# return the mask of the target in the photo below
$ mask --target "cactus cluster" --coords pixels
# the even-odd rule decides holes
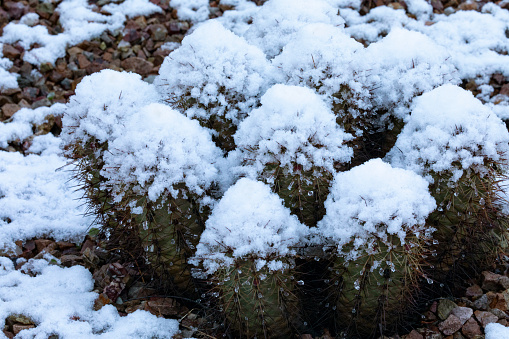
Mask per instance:
[[[291,1],[289,15],[278,17],[276,11],[290,1],[270,0],[255,14],[248,29],[237,28],[234,34],[215,20],[201,24],[165,59],[154,85],[145,84],[138,75],[104,70],[80,82],[63,118],[67,155],[78,163],[76,175],[82,181],[86,200],[110,237],[130,237],[122,243],[126,250],[135,245],[162,285],[170,284],[178,294],[190,298],[207,294],[227,332],[234,337],[291,337],[294,333],[317,330],[308,318],[311,309],[317,318],[335,323],[335,334],[362,338],[391,333],[408,324],[425,287],[452,284],[465,273],[484,268],[508,247],[507,219],[500,182],[506,174],[509,134],[503,122],[468,92],[455,85],[460,81],[445,51],[422,34],[396,28],[383,39],[366,47],[345,34],[342,19],[329,1],[320,0],[313,13],[303,1]],[[308,285],[322,287],[312,295],[314,305],[310,306]],[[390,59],[376,58],[383,50],[395,50]],[[277,35],[266,21],[277,19]]]

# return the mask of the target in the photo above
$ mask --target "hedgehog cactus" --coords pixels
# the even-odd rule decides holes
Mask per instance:
[[[110,152],[104,156],[105,166],[101,174],[108,180],[105,185],[110,187],[115,200],[120,207],[128,208],[138,228],[142,245],[145,249],[147,258],[158,274],[171,280],[179,291],[194,291],[187,259],[193,255],[206,219],[208,206],[213,201],[208,195],[218,176],[216,161],[221,158],[221,152],[212,142],[210,133],[201,127],[198,122],[189,119],[165,105],[159,104],[151,104],[140,109],[125,126],[127,133],[110,142]]]
[[[507,245],[507,218],[500,209],[500,189],[499,182],[507,165],[506,156],[509,149],[508,145],[509,137],[504,123],[470,93],[456,86],[445,85],[415,99],[412,114],[388,157],[394,165],[412,170],[428,178],[430,182],[430,190],[437,202],[438,208],[428,219],[429,225],[436,228],[434,254],[429,260],[436,267],[432,271],[434,277],[437,281],[457,283],[463,279],[461,272],[471,273],[473,269],[484,270]]]
[[[198,245],[194,262],[203,264],[204,276],[210,276],[213,283],[212,295],[216,296],[229,327],[240,337],[256,337],[285,338],[292,334],[298,320],[298,300],[295,293],[298,281],[296,277],[294,260],[295,252],[294,246],[298,246],[309,229],[304,225],[284,207],[280,198],[270,191],[269,187],[263,183],[244,178],[229,188],[213,210]]]
[[[166,58],[160,69],[160,75],[156,78],[155,82],[164,99],[173,107],[179,110],[189,117],[198,120],[205,127],[215,131],[214,140],[218,146],[226,152],[233,150],[235,146],[232,137],[236,130],[238,124],[250,110],[258,105],[260,96],[267,89],[272,68],[261,50],[249,44],[242,38],[225,29],[219,22],[211,21],[198,27],[193,34],[184,39],[181,47],[172,53],[170,57]]]
[[[400,316],[406,314],[411,308],[413,299],[416,295],[419,281],[422,277],[422,258],[424,242],[430,237],[433,230],[424,226],[426,218],[436,207],[435,200],[428,194],[427,181],[410,171],[394,168],[378,159],[374,159],[349,171],[336,174],[326,204],[327,214],[319,223],[315,233],[318,238],[318,243],[331,246],[334,258],[331,273],[330,293],[334,304],[337,322],[350,336],[369,337],[380,331],[393,330],[401,325]]]
[[[243,163],[241,170],[252,176],[269,184],[274,192],[280,196],[292,213],[298,216],[300,221],[309,226],[315,226],[325,213],[323,203],[328,194],[330,181],[337,165],[349,161],[353,151],[343,144],[352,137],[345,133],[342,128],[335,123],[335,117],[320,97],[311,90],[303,87],[279,85],[274,85],[261,99],[262,106],[254,110],[240,125],[235,137]]]

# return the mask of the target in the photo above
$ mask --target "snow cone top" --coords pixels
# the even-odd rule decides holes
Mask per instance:
[[[206,223],[206,227],[200,239],[194,261],[202,261],[206,274],[212,274],[220,268],[226,266],[230,266],[237,259],[248,257],[253,257],[257,259],[257,268],[261,269],[265,265],[272,270],[284,269],[282,262],[277,259],[296,252],[290,248],[297,245],[309,231],[308,227],[300,223],[296,216],[290,214],[289,210],[283,206],[282,200],[263,183],[243,178],[227,190],[223,197],[215,207]]]
[[[141,107],[159,100],[159,96],[154,86],[142,81],[141,76],[137,74],[110,70],[103,70],[86,77],[77,85],[75,95],[71,97],[62,120],[63,126],[63,139],[67,144],[77,141],[85,143],[92,137],[101,142],[110,141],[125,134],[124,125],[127,119]]]
[[[292,39],[294,34],[306,24],[315,23],[321,23],[330,24],[334,26],[343,27],[345,22],[343,18],[338,15],[338,8],[333,6],[326,0],[314,0],[311,7],[308,0],[270,0],[264,4],[258,12],[254,15],[252,23],[244,36],[250,42],[264,50],[268,57],[271,58],[279,54],[285,45]]]
[[[133,185],[143,193],[147,193],[150,200],[156,201],[164,191],[176,193],[172,185],[184,183],[189,190],[199,195],[217,179],[218,171],[215,165],[216,161],[222,157],[222,153],[212,141],[210,133],[199,125],[197,121],[192,120],[163,104],[151,104],[140,109],[126,124],[123,135],[112,141],[109,145],[110,152],[104,154],[105,166],[101,173],[108,179],[108,183],[118,190],[116,199],[122,199],[124,185]]]
[[[320,93],[331,95],[339,91],[340,85],[353,79],[353,60],[359,51],[363,50],[363,45],[346,34],[342,28],[330,24],[314,23],[305,26],[294,34],[294,38],[286,45],[281,53],[273,59],[273,63],[282,74],[281,82],[296,85],[308,86],[312,88],[320,88]]]
[[[421,237],[429,235],[424,228],[425,219],[436,207],[436,203],[428,191],[428,182],[413,172],[402,169],[394,168],[380,159],[373,159],[346,172],[336,173],[328,198],[325,202],[326,216],[318,223],[316,232],[318,236],[339,249],[354,238],[354,247],[349,255],[355,256],[355,252],[360,250],[375,238],[386,242],[389,235],[396,235],[404,245],[407,235],[412,234]]]
[[[452,174],[452,180],[457,181],[463,174],[464,170],[470,168],[482,174],[486,171],[485,161],[502,161],[509,150],[509,134],[504,123],[468,91],[452,85],[444,85],[415,99],[412,109],[412,113],[397,140],[396,144],[387,157],[394,166],[410,169],[417,173],[425,175],[433,173],[448,172]]]
[[[248,112],[256,102],[254,98],[265,91],[271,68],[262,51],[256,47],[250,45],[242,38],[237,36],[225,28],[217,21],[208,21],[200,26],[182,41],[182,45],[165,59],[160,69],[160,75],[156,78],[155,83],[165,99],[195,101],[203,107],[207,107],[207,111],[192,109],[185,113],[190,116],[196,115],[206,117],[212,114],[224,115],[235,121],[239,112]]]
[[[248,117],[241,123],[235,136],[235,141],[238,147],[252,152],[249,156],[256,171],[260,171],[269,163],[278,163],[282,167],[298,164],[302,166],[304,170],[309,170],[312,166],[322,168],[330,172],[334,172],[334,162],[349,162],[354,151],[343,143],[351,139],[351,135],[346,133],[336,122],[336,118],[329,108],[314,91],[308,88],[282,85],[278,84],[271,87],[261,99],[262,106],[252,111]]]

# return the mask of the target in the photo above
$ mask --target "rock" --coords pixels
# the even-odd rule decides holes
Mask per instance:
[[[508,289],[509,287],[509,277],[497,274],[490,272],[484,271],[483,273],[482,271],[483,279],[482,288],[487,291],[492,291],[496,292],[500,290],[501,289]]]
[[[462,325],[473,315],[473,311],[471,308],[465,307],[457,307],[451,310],[451,314],[455,315],[460,320]]]
[[[68,49],[67,50],[67,54],[68,52],[69,56],[75,56],[79,54],[83,53],[83,49],[75,46]]]
[[[28,12],[28,8],[21,2],[8,1],[4,3],[4,7],[7,11],[9,14],[11,20],[19,20],[22,16]]]
[[[54,241],[47,239],[37,239],[33,242],[35,242],[35,247],[36,245],[37,252],[41,252],[44,249],[49,245],[53,243],[54,243]]]
[[[123,41],[124,41],[135,44],[141,41],[141,34],[138,30],[134,29],[129,29],[125,28],[123,32]]]
[[[164,41],[167,35],[168,35],[168,31],[164,25],[160,24],[154,24],[149,26],[148,30],[151,35],[151,39],[154,41]]]
[[[9,339],[15,338],[14,337],[14,333],[13,333],[9,331],[4,329],[3,332],[4,335]],[[1,11],[1,7],[0,9]],[[0,22],[1,24],[1,20]]]
[[[506,327],[508,327],[509,323],[507,320],[508,319],[500,319],[496,322]]]
[[[472,317],[463,325],[461,330],[464,336],[465,336],[469,339],[473,339],[474,337],[482,334],[481,329],[479,325],[476,320]]]
[[[482,291],[481,287],[476,284],[467,288],[466,293],[465,295],[470,298],[473,298],[474,300],[483,295],[483,291]]]
[[[51,101],[50,100],[46,98],[42,98],[41,100],[34,101],[32,105],[31,106],[32,109],[35,109],[41,107],[48,107],[52,105]]]
[[[505,319],[507,318],[507,314],[503,311],[497,308],[494,308],[489,311],[494,314],[494,315],[498,317],[498,319]]]
[[[509,83],[507,83],[502,86],[500,90],[500,94],[504,95],[509,96]]]
[[[437,310],[437,314],[440,319],[442,320],[446,320],[453,309],[458,307],[458,305],[452,301],[448,299],[442,299],[438,304]]]
[[[497,293],[494,298],[490,301],[489,306],[494,309],[498,309],[502,311],[506,311],[508,310],[509,296],[509,290],[507,290],[501,293]]]
[[[451,335],[462,328],[463,323],[458,317],[453,314],[450,314],[446,320],[440,323],[439,324],[438,326],[441,332],[445,335]]]
[[[6,103],[8,104],[5,104],[1,107],[3,116],[6,118],[10,118],[11,117],[21,108],[19,105],[10,103]]]
[[[78,65],[80,69],[86,69],[91,63],[88,59],[84,54],[78,54],[77,57]]]
[[[14,323],[19,323],[25,325],[34,325],[34,323],[32,319],[24,315],[20,314],[13,314],[15,315],[10,315],[8,318],[8,320]]]
[[[11,45],[9,44],[4,44],[3,47],[3,56],[11,60],[19,57],[21,53],[20,51]]]
[[[459,5],[458,8],[459,10],[463,10],[465,11],[470,10],[474,10],[474,11],[478,10],[478,5],[477,3],[472,1],[467,1],[469,2],[464,2]]]
[[[144,76],[148,75],[152,70],[154,66],[152,63],[141,58],[135,57],[131,57],[127,59],[126,59],[121,62],[121,66],[127,71],[132,71],[136,73],[140,74]]]
[[[486,294],[483,294],[481,297],[476,300],[473,304],[474,308],[481,310],[487,310],[488,308],[488,298]]]
[[[416,330],[412,330],[409,334],[403,337],[403,339],[424,339],[423,335],[422,335],[418,332]]]
[[[69,267],[74,266],[83,262],[83,260],[81,256],[74,255],[70,254],[66,255],[64,255],[60,258],[62,266],[67,267]]]
[[[498,319],[499,318],[490,312],[484,311],[475,311],[474,314],[477,320],[479,321],[483,328],[486,327],[487,324],[497,322]]]
[[[162,316],[160,315],[168,316],[177,315],[179,312],[181,307],[174,299],[170,298],[159,297],[155,297],[147,302],[147,306],[146,310],[157,316]]]
[[[459,332],[455,332],[453,336],[453,339],[465,339],[465,337],[460,333],[462,332],[457,331]]]
[[[33,325],[14,324],[13,327],[13,331],[14,335],[16,335],[23,330],[28,329],[35,328],[35,325],[31,324]]]

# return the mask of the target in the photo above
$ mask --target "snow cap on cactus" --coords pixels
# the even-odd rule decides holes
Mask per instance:
[[[412,108],[412,113],[397,140],[396,144],[387,157],[394,166],[409,169],[419,174],[427,175],[431,172],[437,173],[448,172],[452,174],[452,180],[456,181],[462,176],[464,171],[470,168],[482,175],[486,169],[484,165],[486,160],[498,162],[504,161],[508,151],[509,134],[505,125],[489,108],[485,106],[468,91],[454,85],[444,85],[415,99]]]
[[[156,201],[163,192],[177,193],[172,186],[183,182],[190,191],[200,195],[217,179],[218,171],[215,164],[218,159],[222,158],[222,154],[212,141],[210,132],[200,126],[197,121],[191,120],[180,113],[163,104],[151,104],[141,108],[133,115],[125,126],[123,135],[114,140],[109,146],[110,151],[104,154],[105,165],[101,174],[108,179],[107,185],[112,185],[117,199],[121,199],[124,185],[133,185],[138,193],[147,193],[150,200]]]
[[[308,227],[300,223],[296,216],[290,214],[289,210],[283,206],[283,202],[276,194],[271,192],[270,187],[260,182],[245,178],[243,178],[227,190],[223,197],[214,208],[211,215],[207,221],[205,230],[202,235],[193,262],[202,262],[206,274],[212,274],[222,267],[231,265],[238,259],[251,257],[257,259],[257,268],[260,269],[266,265],[269,269],[274,270],[284,269],[282,262],[277,259],[296,253],[291,246],[297,246],[308,233]]]
[[[352,149],[343,144],[353,137],[347,133],[336,123],[336,118],[331,110],[313,90],[304,87],[290,86],[278,84],[271,87],[261,99],[262,106],[252,111],[248,117],[241,123],[235,136],[235,141],[239,148],[251,152],[247,157],[252,164],[256,171],[260,171],[269,163],[276,163],[283,167],[297,164],[302,166],[302,170],[308,170],[313,167],[318,167],[334,173],[334,162],[349,162],[353,153]]]
[[[254,15],[252,24],[244,35],[247,40],[264,50],[268,57],[271,58],[279,54],[287,43],[291,41],[297,31],[301,29],[304,25],[312,23],[324,23],[339,27],[344,27],[345,20],[338,13],[338,8],[330,5],[327,0],[314,0],[311,7],[308,0],[270,0]]]
[[[363,45],[346,34],[342,28],[330,24],[314,23],[305,26],[297,32],[292,40],[283,48],[283,52],[273,59],[273,63],[282,74],[284,83],[309,87],[319,89],[320,93],[331,95],[338,91],[341,84],[353,80],[353,61],[359,51],[364,49]]]
[[[365,245],[376,238],[386,243],[388,235],[396,235],[404,245],[407,235],[413,234],[421,238],[429,236],[431,229],[426,230],[424,226],[426,217],[436,208],[436,203],[428,191],[428,182],[416,174],[407,170],[395,168],[379,159],[373,159],[346,172],[337,173],[334,178],[329,195],[325,203],[326,215],[317,225],[316,235],[327,243],[337,247],[340,252],[342,246],[354,239],[352,252],[348,255],[354,257],[360,251],[366,250]]]
[[[418,94],[429,91],[445,83],[459,83],[460,79],[449,52],[430,38],[421,33],[407,30],[402,28],[395,28],[383,39],[367,47],[359,58],[357,73],[357,81],[370,88],[374,105],[389,108],[396,106],[395,115],[401,119],[409,112],[407,107],[411,100]]]
[[[120,72],[109,70],[104,70],[85,77],[76,88],[75,95],[71,97],[62,121],[63,125],[62,138],[67,145],[77,140],[85,144],[91,137],[100,142],[110,141],[125,134],[124,125],[127,119],[132,115],[138,112],[139,108],[153,102],[157,102],[160,98],[154,86],[143,81],[140,75],[134,73]]]
[[[250,45],[242,38],[227,30],[217,21],[212,20],[200,25],[193,33],[184,38],[180,47],[165,58],[155,82],[163,97],[171,102],[182,100],[188,101],[184,106],[194,106],[185,113],[189,116],[207,117],[212,114],[223,115],[236,123],[238,112],[246,113],[258,102],[255,98],[266,90],[267,82],[270,77],[271,67],[262,51],[255,47]]]

